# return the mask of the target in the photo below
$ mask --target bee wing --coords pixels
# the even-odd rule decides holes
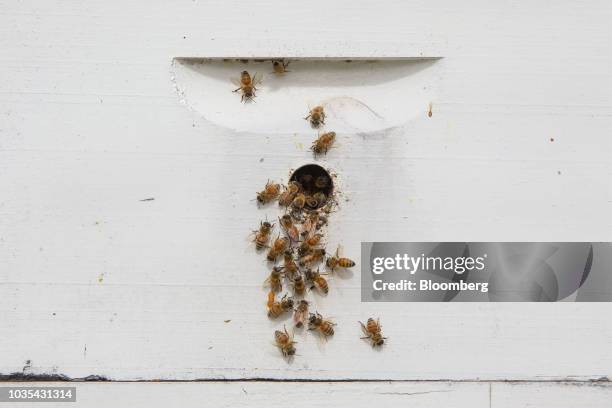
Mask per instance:
[[[263,76],[263,74],[256,72],[253,77],[252,80],[252,84],[256,86],[257,85],[262,82]]]
[[[262,287],[267,288],[265,287],[271,286],[271,279],[269,275],[268,278],[262,283]]]
[[[231,82],[236,86],[241,88],[242,86],[242,84],[240,80],[236,78],[232,77],[231,79],[230,77]]]
[[[335,326],[338,324],[334,322],[335,318],[334,316],[328,316],[322,319],[334,326]]]

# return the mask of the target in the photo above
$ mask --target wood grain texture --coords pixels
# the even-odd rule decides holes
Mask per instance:
[[[316,308],[333,316],[339,325],[335,338],[325,344],[299,333],[299,355],[288,365],[270,343],[277,326],[265,317],[264,264],[248,244],[247,234],[266,216],[275,217],[276,209],[257,210],[251,199],[268,178],[287,178],[290,169],[312,160],[307,150],[313,132],[261,137],[213,127],[180,102],[171,79],[171,62],[174,57],[250,56],[254,55],[400,57],[442,54],[440,88],[431,119],[426,114],[428,101],[423,101],[423,115],[399,129],[371,136],[339,135],[338,148],[320,161],[336,172],[344,200],[331,222],[329,248],[342,241],[347,255],[358,254],[360,241],[611,241],[611,202],[612,59],[610,49],[612,6],[606,2],[536,2],[528,6],[477,1],[380,2],[355,6],[355,2],[313,2],[291,5],[274,1],[188,1],[171,2],[1,1],[0,114],[0,350],[4,350],[0,372],[61,373],[75,378],[94,374],[116,379],[300,378],[305,379],[591,379],[612,375],[610,304],[360,304],[359,275],[334,279],[328,298],[314,297]],[[373,352],[359,337],[358,320],[380,315],[390,344],[381,352]]]
[[[127,406],[137,408],[153,408],[179,405],[186,408],[206,406],[225,407],[245,406],[254,407],[267,407],[271,405],[284,405],[300,407],[315,406],[364,407],[381,404],[399,405],[408,403],[411,407],[424,408],[446,406],[468,406],[476,408],[489,408],[489,392],[487,384],[419,383],[333,383],[267,382],[230,382],[170,383],[166,382],[146,383],[116,383],[74,383],[70,385],[77,387],[77,402],[71,406],[91,408],[113,406]],[[21,408],[37,407],[41,403],[18,403]],[[66,406],[66,403],[53,403],[49,402],[44,404],[50,408]],[[43,383],[39,386],[58,386],[58,383]],[[2,385],[20,386],[20,382]]]
[[[608,384],[562,383],[531,383],[409,382],[355,382],[341,383],[319,382],[311,383],[289,382],[159,382],[135,383],[123,382],[101,383],[79,383],[63,384],[46,382],[26,385],[45,386],[76,386],[77,401],[70,406],[92,408],[114,406],[127,406],[135,408],[154,408],[178,405],[186,408],[206,406],[225,407],[245,406],[254,407],[269,407],[272,400],[277,405],[287,405],[299,407],[322,406],[347,407],[396,406],[407,406],[420,408],[459,407],[482,408],[525,408],[529,407],[548,408],[572,408],[578,406],[587,406],[591,408],[608,408],[612,393],[612,387]],[[66,403],[47,402],[44,406],[62,408]],[[38,407],[41,403],[18,403],[23,408]],[[25,386],[18,383],[3,383],[2,386]]]

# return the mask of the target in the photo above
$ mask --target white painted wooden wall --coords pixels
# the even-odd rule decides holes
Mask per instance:
[[[32,1],[0,0],[0,266],[0,373],[57,373],[72,377],[99,375],[115,380],[273,379],[358,380],[450,380],[443,383],[275,383],[81,384],[83,399],[103,403],[114,398],[109,389],[143,407],[138,393],[145,388],[161,407],[169,391],[210,394],[227,405],[241,402],[242,387],[263,402],[272,392],[304,397],[308,393],[346,405],[366,405],[379,392],[383,401],[393,402],[397,395],[445,390],[453,391],[400,398],[424,406],[610,406],[610,387],[580,383],[612,375],[611,304],[360,304],[358,271],[351,279],[334,279],[329,298],[316,298],[317,307],[333,315],[338,325],[336,337],[322,345],[313,337],[298,335],[299,355],[289,365],[270,344],[276,326],[265,317],[264,264],[248,245],[247,234],[266,214],[249,201],[268,178],[287,177],[289,169],[312,159],[306,149],[312,138],[311,132],[263,136],[235,132],[212,125],[181,103],[171,76],[174,57],[442,57],[438,92],[431,119],[424,113],[397,130],[372,138],[339,137],[339,147],[321,162],[336,170],[347,200],[331,220],[330,247],[341,241],[347,254],[357,256],[360,241],[612,241],[612,140],[612,4],[604,1],[534,1],[527,4],[503,1],[314,1],[299,3],[272,1]],[[380,315],[390,344],[379,353],[358,340],[357,320]],[[537,382],[545,380],[578,380],[573,384]],[[490,381],[521,380],[519,385]]]

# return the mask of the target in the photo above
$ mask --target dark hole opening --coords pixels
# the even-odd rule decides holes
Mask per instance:
[[[325,205],[333,193],[333,181],[328,171],[316,164],[309,164],[300,167],[294,171],[290,178],[290,181],[298,181],[302,187],[304,194],[311,197],[319,193],[325,194],[325,200],[318,202],[316,206],[311,207],[313,210],[319,208]]]

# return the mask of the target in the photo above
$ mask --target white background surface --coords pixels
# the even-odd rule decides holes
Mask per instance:
[[[306,126],[303,133],[258,135],[237,133],[209,123],[182,102],[171,79],[174,57],[284,56],[289,57],[413,57],[442,56],[440,86],[430,119],[426,114],[428,100],[423,100],[423,112],[400,129],[364,138],[339,134],[338,147],[321,161],[336,172],[344,200],[331,222],[329,248],[342,241],[347,255],[357,257],[360,241],[565,241],[611,241],[612,111],[611,6],[606,2],[532,2],[529,6],[506,2],[313,2],[294,4],[265,1],[112,2],[2,1],[0,8],[2,54],[0,68],[0,327],[1,373],[23,372],[34,373],[60,373],[74,378],[94,374],[117,380],[148,379],[274,378],[278,379],[491,380],[593,379],[612,375],[610,304],[360,304],[358,271],[351,279],[334,279],[328,298],[316,298],[317,308],[335,317],[338,334],[324,345],[313,337],[298,335],[300,355],[289,365],[269,343],[278,324],[265,317],[264,264],[248,244],[248,232],[274,210],[257,210],[251,200],[267,179],[287,178],[290,169],[312,160],[306,149],[314,135]],[[358,340],[357,320],[380,315],[390,344],[377,353]],[[498,398],[545,398],[544,385],[532,385]],[[556,385],[570,394],[596,399],[610,389]]]

